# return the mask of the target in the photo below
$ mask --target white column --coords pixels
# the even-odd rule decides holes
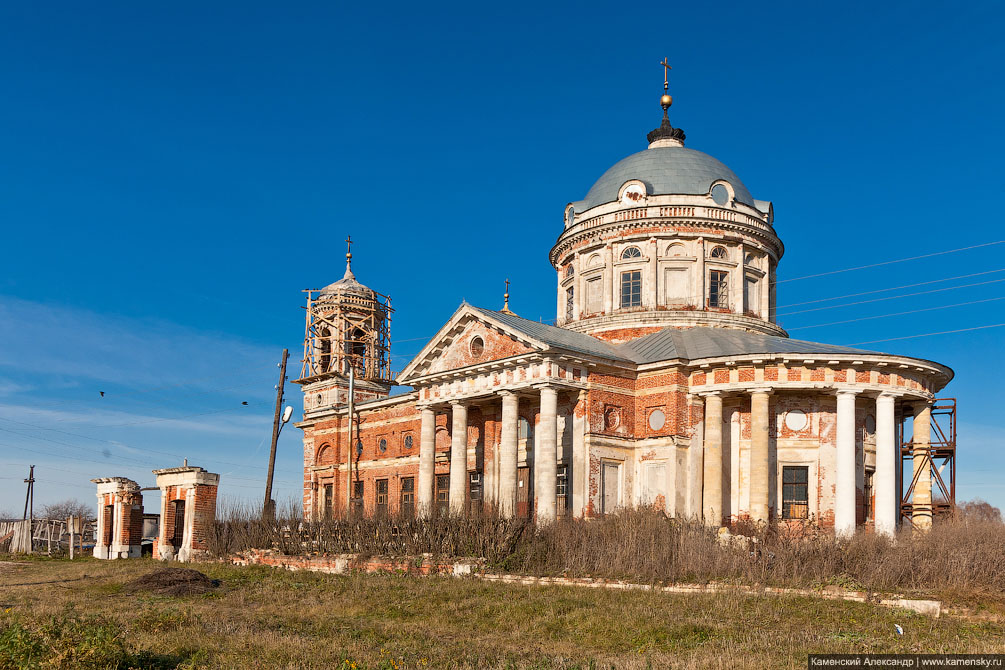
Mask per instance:
[[[499,452],[499,510],[503,517],[512,517],[515,510],[517,481],[518,441],[518,409],[519,399],[517,395],[510,391],[502,391],[501,434]]]
[[[646,289],[644,305],[651,310],[657,309],[658,301],[658,248],[656,238],[650,238],[648,246],[648,277],[646,283]]]
[[[776,467],[772,467],[773,461],[770,447],[769,420],[769,398],[771,390],[759,390],[751,391],[751,434],[749,486],[750,492],[750,516],[756,522],[769,522],[771,515],[772,488],[777,486],[777,474]]]
[[[705,524],[709,526],[718,527],[722,524],[723,511],[722,506],[722,397],[717,393],[712,393],[705,396],[705,415],[703,479],[703,516]]]
[[[895,532],[898,512],[896,469],[898,457],[895,435],[894,395],[882,394],[876,399],[876,464],[873,487],[875,499],[874,521],[876,533],[892,537]]]
[[[584,517],[588,502],[587,496],[588,480],[588,461],[586,444],[587,414],[587,391],[579,391],[576,405],[574,405],[571,419],[573,423],[573,435],[572,456],[567,485],[571,487],[572,501],[572,507],[571,512],[574,517]]]
[[[467,406],[460,402],[451,402],[452,418],[452,430],[449,477],[449,509],[452,514],[464,514],[467,484]]]
[[[836,459],[836,479],[834,509],[835,533],[839,536],[850,536],[855,532],[856,522],[856,484],[855,461],[855,391],[842,390],[837,392]]]
[[[431,514],[433,503],[434,460],[435,444],[435,412],[432,408],[424,407],[421,412],[419,467],[416,497],[416,512],[421,517],[427,517]]]
[[[702,497],[703,465],[704,426],[704,420],[697,422],[694,426],[687,453],[687,476],[686,483],[687,489],[684,509],[686,516],[690,519],[702,519],[701,501]],[[692,397],[691,402],[692,411],[704,413],[704,400],[699,397]]]
[[[699,238],[695,243],[696,255],[695,271],[697,275],[693,284],[695,295],[691,299],[699,310],[705,310],[707,307],[706,303],[707,299],[706,284],[705,259],[705,246],[703,238]]]
[[[557,513],[556,503],[557,467],[557,389],[550,387],[541,387],[539,454],[535,461],[536,474],[535,479],[535,491],[537,520],[541,525],[555,520]]]

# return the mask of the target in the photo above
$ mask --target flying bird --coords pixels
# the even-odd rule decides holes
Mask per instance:
[[[247,406],[249,403],[246,401],[242,401],[242,405]]]
[[[103,397],[104,397],[105,393],[104,391],[99,391],[100,396]]]

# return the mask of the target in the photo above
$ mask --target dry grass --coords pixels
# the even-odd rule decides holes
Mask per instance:
[[[937,620],[865,604],[790,597],[755,597],[736,595],[682,595],[496,584],[467,579],[374,575],[334,576],[218,564],[195,564],[210,577],[222,581],[221,587],[206,595],[171,597],[131,592],[127,584],[162,565],[148,559],[107,562],[83,560],[28,561],[3,574],[0,590],[0,669],[35,667],[68,668],[108,667],[375,668],[805,668],[808,652],[1005,652],[1005,626],[997,622],[973,623],[946,617]],[[36,649],[35,663],[23,660],[25,649]],[[894,623],[905,627],[902,638],[895,632]]]
[[[994,519],[972,515],[938,523],[928,535],[912,535],[908,530],[892,541],[863,531],[849,540],[835,540],[831,533],[808,527],[796,531],[777,526],[733,530],[744,535],[725,545],[714,532],[696,522],[672,518],[654,510],[629,510],[594,521],[568,519],[539,529],[521,520],[505,520],[492,513],[474,517],[440,517],[425,521],[382,518],[305,523],[294,515],[275,522],[263,522],[242,510],[231,510],[218,525],[209,546],[218,557],[249,548],[277,548],[285,554],[342,553],[406,556],[428,553],[444,557],[484,557],[493,569],[520,574],[606,577],[651,583],[669,583],[718,581],[800,587],[837,586],[879,592],[931,596],[966,604],[994,601],[1005,603],[1005,525]]]

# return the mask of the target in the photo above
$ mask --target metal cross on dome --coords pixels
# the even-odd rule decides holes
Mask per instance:
[[[666,56],[660,64],[664,67],[664,91],[668,90],[668,71],[673,68],[669,64]]]

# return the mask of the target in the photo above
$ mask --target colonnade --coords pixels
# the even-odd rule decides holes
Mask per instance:
[[[558,450],[557,415],[558,387],[542,384],[533,387],[539,394],[540,407],[537,444],[533,451],[534,503],[538,522],[546,523],[557,519],[557,472]],[[513,516],[516,512],[519,429],[519,395],[513,391],[505,390],[497,393],[501,404],[501,427],[498,451],[498,504],[502,516]],[[451,414],[451,443],[449,477],[449,508],[452,514],[464,512],[467,489],[468,404],[472,401],[454,400],[449,402]],[[420,408],[420,432],[419,465],[416,499],[418,515],[427,516],[432,512],[434,502],[436,406],[425,405]]]
[[[897,475],[900,455],[896,435],[895,404],[896,394],[880,393],[875,399],[876,435],[876,459],[873,487],[875,497],[874,520],[876,532],[890,536],[895,532],[899,511]],[[861,391],[853,389],[837,390],[835,452],[834,524],[836,535],[845,536],[854,534],[856,526],[856,481],[857,477],[855,423],[856,396]],[[753,522],[767,522],[770,515],[772,487],[777,487],[777,468],[770,452],[769,417],[769,398],[772,389],[753,389],[748,391],[751,403],[750,467],[749,478],[750,499],[749,512]],[[702,513],[707,525],[720,526],[727,515],[724,509],[725,493],[722,488],[723,474],[723,392],[704,393],[705,414],[703,454]],[[914,469],[920,472],[915,487],[913,524],[917,529],[930,528],[932,516],[931,497],[930,422],[931,405],[928,401],[914,404],[913,439]]]

